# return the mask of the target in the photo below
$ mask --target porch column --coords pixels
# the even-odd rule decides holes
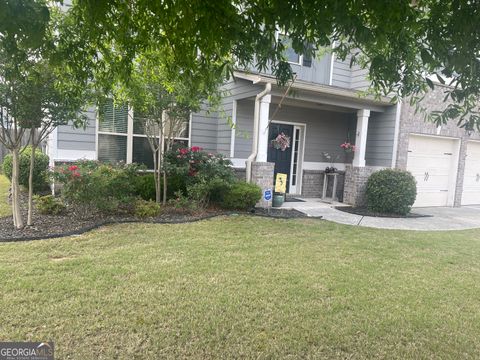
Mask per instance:
[[[267,162],[268,143],[268,139],[269,127],[268,129],[269,121],[269,110],[271,99],[271,95],[266,95],[260,100],[259,119],[259,127],[258,132],[259,130],[258,145],[258,151],[256,159],[257,162]]]
[[[365,161],[366,144],[367,140],[368,123],[370,114],[370,110],[367,109],[357,110],[357,121],[356,134],[355,149],[353,161],[353,167],[365,167],[366,162]]]

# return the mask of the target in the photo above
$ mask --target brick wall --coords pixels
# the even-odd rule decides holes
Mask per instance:
[[[410,134],[421,134],[452,137],[460,140],[460,149],[454,203],[455,206],[460,206],[463,188],[463,182],[465,166],[466,152],[466,145],[469,140],[480,140],[480,136],[479,132],[468,135],[464,129],[458,127],[456,121],[454,120],[438,128],[435,124],[431,123],[425,121],[422,113],[415,113],[415,107],[410,105],[409,101],[405,101],[402,106],[401,112],[398,141],[396,167],[402,169],[406,169],[408,156],[409,138]],[[435,89],[427,94],[421,104],[427,111],[440,110],[444,109],[449,104],[443,102],[445,95],[445,87],[438,85]]]
[[[273,196],[274,174],[274,168],[275,164],[267,162],[252,162],[252,182],[260,186],[262,190],[262,198],[256,206],[263,207],[271,207],[272,203],[272,200],[266,201],[263,195],[266,189],[271,189]]]
[[[372,167],[368,166],[364,167],[355,167],[351,165],[346,165],[345,177],[344,192],[344,197],[343,199],[345,203],[355,206],[364,206],[366,203],[366,184],[369,177],[372,173],[379,170],[379,167]]]
[[[303,170],[302,189],[301,197],[312,197],[317,198],[322,196],[324,176],[324,170]],[[345,172],[339,172],[337,183],[337,197],[338,201],[343,201],[343,195],[345,176]],[[328,185],[327,192],[327,196],[331,196],[333,188],[333,180],[330,180]]]

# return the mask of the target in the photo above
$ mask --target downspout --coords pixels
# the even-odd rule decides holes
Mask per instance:
[[[256,95],[254,111],[253,137],[252,144],[252,152],[249,156],[246,161],[246,181],[251,183],[251,173],[252,163],[257,156],[258,150],[258,141],[259,137],[258,134],[259,126],[260,104],[261,99],[271,91],[271,83],[267,83],[263,91]]]

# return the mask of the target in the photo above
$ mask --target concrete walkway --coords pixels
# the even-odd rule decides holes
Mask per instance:
[[[282,208],[291,208],[302,212],[309,216],[321,216],[326,220],[344,224],[368,227],[391,229],[416,230],[425,231],[439,230],[443,231],[448,230],[460,230],[465,229],[480,228],[480,205],[476,206],[467,206],[458,208],[444,207],[418,208],[414,208],[412,212],[416,214],[425,215],[429,215],[428,217],[410,218],[385,218],[364,216],[351,214],[335,209],[335,206],[345,206],[341,203],[331,204],[325,203],[318,199],[301,199],[305,202],[287,202],[283,204]]]

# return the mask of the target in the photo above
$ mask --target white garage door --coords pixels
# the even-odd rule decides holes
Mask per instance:
[[[463,186],[462,201],[462,205],[476,204],[480,204],[480,142],[474,142],[472,141],[467,143],[466,159],[465,164],[465,172]]]
[[[452,205],[453,196],[451,193],[454,189],[453,183],[455,183],[457,155],[457,140],[438,137],[428,137],[411,135],[409,139],[409,145],[407,166],[407,170],[411,172],[417,181],[417,196],[414,207],[433,206],[443,206]]]

